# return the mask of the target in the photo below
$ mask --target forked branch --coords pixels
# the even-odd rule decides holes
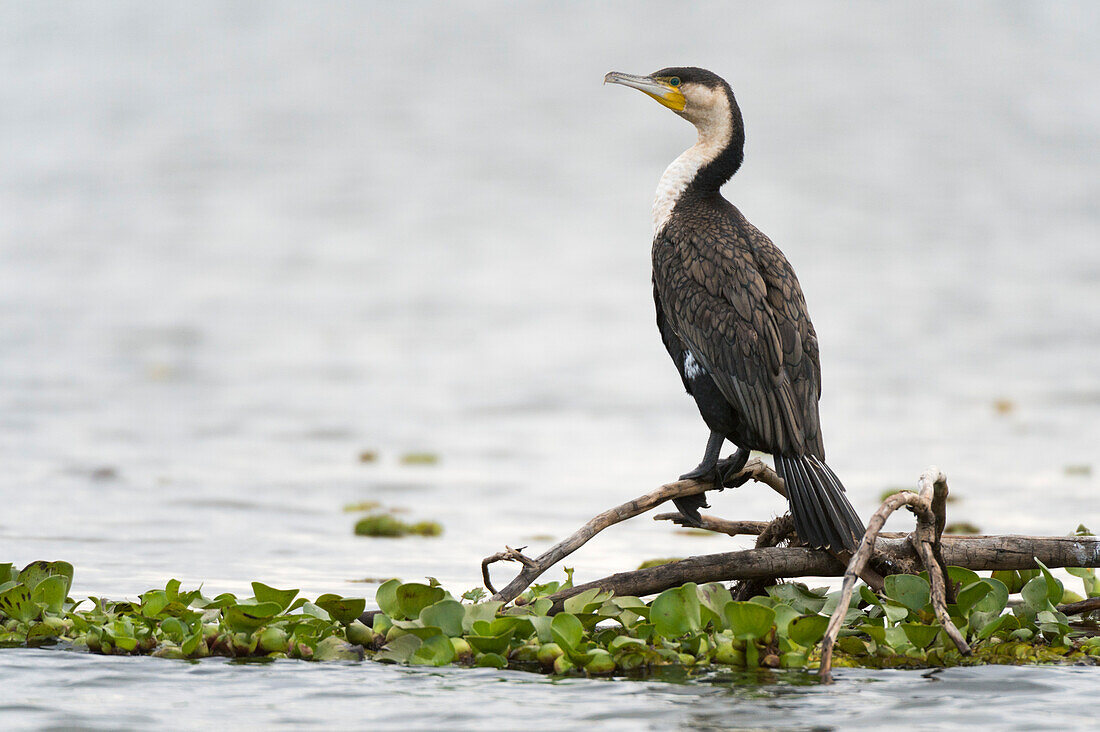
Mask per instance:
[[[693,480],[681,480],[661,486],[656,490],[598,514],[570,536],[559,542],[535,559],[516,556],[511,549],[485,558],[482,563],[483,572],[486,588],[494,593],[492,599],[496,601],[510,602],[520,595],[545,571],[578,549],[599,532],[615,524],[646,512],[671,499],[697,494],[713,488],[712,483]],[[767,485],[785,497],[786,493],[782,479],[768,466],[758,459],[753,459],[735,476],[729,477],[729,483],[744,477]],[[494,591],[489,578],[489,565],[498,561],[521,561],[524,565],[518,576],[500,591]]]
[[[826,682],[831,681],[831,665],[834,646],[841,626],[849,608],[858,576],[872,556],[879,533],[890,515],[903,506],[907,506],[917,517],[917,530],[908,538],[928,572],[931,589],[931,602],[937,617],[944,629],[961,653],[969,655],[971,650],[965,639],[951,620],[946,608],[947,597],[949,591],[945,565],[937,558],[942,556],[940,539],[945,520],[943,515],[948,491],[946,477],[937,468],[928,468],[918,480],[919,493],[904,491],[890,495],[872,516],[859,547],[849,563],[843,579],[841,596],[823,638],[819,675]]]

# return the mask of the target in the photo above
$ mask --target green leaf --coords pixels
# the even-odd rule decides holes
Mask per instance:
[[[26,636],[26,643],[29,645],[38,645],[57,638],[58,630],[43,622],[36,622],[29,627]]]
[[[551,623],[551,635],[554,642],[564,649],[572,651],[576,651],[583,637],[584,630],[580,620],[570,613],[561,612],[555,615]]]
[[[43,561],[36,561],[29,564],[20,571],[18,580],[32,592],[39,582],[50,576],[59,576],[65,578],[65,595],[70,589],[74,571],[71,563],[60,561],[51,562]]]
[[[1083,589],[1087,597],[1093,597],[1100,596],[1100,578],[1097,578],[1094,568],[1066,568],[1067,572],[1081,579],[1083,584]]]
[[[156,617],[169,605],[170,601],[165,590],[154,590],[142,594],[140,597],[141,601],[141,614],[146,617],[151,618]]]
[[[1020,592],[1026,583],[1015,570],[997,570],[992,572],[992,578],[1002,582],[1007,588],[1010,594],[1015,594]]]
[[[376,592],[376,603],[384,614],[392,619],[401,619],[399,616],[399,606],[397,601],[396,592],[397,588],[401,585],[400,581],[396,579],[390,579],[379,586]]]
[[[1001,627],[1006,625],[1010,618],[1014,619],[1013,615],[1002,615],[990,619],[981,626],[978,631],[977,637],[980,641],[988,638],[998,631]]]
[[[224,609],[222,615],[224,623],[234,632],[251,632],[265,623],[271,618],[280,613],[281,609],[276,603],[260,603],[253,605],[235,605]]]
[[[914,612],[918,612],[930,603],[930,589],[928,580],[920,576],[904,574],[886,576],[884,584],[884,592],[886,596],[894,600]]]
[[[724,606],[733,599],[729,590],[720,583],[709,583],[698,587],[697,593],[702,607],[706,608],[713,614],[716,628],[721,629],[724,625]]]
[[[349,625],[360,617],[364,611],[366,602],[364,598],[353,598],[343,597],[333,594],[325,594],[318,598],[315,604],[325,610],[335,620],[344,626]]]
[[[817,614],[800,616],[789,623],[787,634],[789,639],[801,646],[808,647],[816,645],[823,637],[829,622],[829,618]]]
[[[402,635],[388,642],[379,653],[375,654],[374,660],[381,661],[389,661],[402,664],[407,663],[414,653],[420,648],[422,641],[414,635]]]
[[[785,583],[765,588],[768,595],[789,605],[802,614],[812,614],[821,612],[826,602],[825,597],[810,590],[802,583]]]
[[[12,568],[13,567],[12,563],[0,563],[0,586],[15,579],[13,575]]]
[[[981,580],[990,586],[990,592],[973,606],[973,612],[984,612],[993,613],[998,615],[1004,610],[1007,605],[1009,595],[1009,591],[1006,585],[998,579],[991,578]]]
[[[626,649],[627,652],[632,652],[637,650],[646,646],[645,641],[625,635],[618,635],[608,645],[608,650],[615,654]]]
[[[326,610],[311,602],[307,601],[301,605],[303,615],[318,619],[324,621],[328,621],[332,618]]]
[[[159,623],[159,627],[163,635],[170,640],[178,644],[182,644],[189,633],[187,625],[177,618],[173,617],[167,617]]]
[[[260,602],[272,602],[280,606],[280,612],[285,612],[299,592],[299,589],[290,589],[282,590],[274,588],[260,582],[252,582],[251,584],[256,600]]]
[[[436,626],[425,627],[419,624],[419,621],[395,621],[396,625],[408,633],[416,636],[422,640],[435,636],[441,636],[441,630]],[[401,625],[406,623],[410,625],[407,626]]]
[[[778,604],[773,609],[775,613],[775,625],[779,634],[784,635],[789,634],[789,624],[795,619],[802,616],[788,605],[782,604]],[[723,623],[724,625],[725,619],[723,614]]]
[[[20,582],[0,594],[0,613],[14,619],[27,623],[39,617],[42,609],[32,600],[32,591]]]
[[[443,635],[435,635],[423,641],[419,647],[409,657],[408,662],[413,665],[443,666],[451,663],[455,657],[454,647],[449,638]]]
[[[548,643],[552,641],[553,637],[551,631],[552,617],[541,615],[539,616],[533,616],[529,619],[535,629],[536,635],[540,643]]]
[[[882,645],[886,645],[886,627],[867,624],[860,626],[859,630],[866,634],[874,640],[876,644]]]
[[[515,628],[510,628],[496,635],[468,635],[464,636],[465,640],[477,651],[484,653],[504,653],[508,648],[515,632]]]
[[[869,605],[874,606],[881,605],[881,600],[870,588],[863,584],[860,584],[858,589],[861,599]]]
[[[1064,593],[1064,587],[1060,580],[1054,577],[1048,568],[1042,562],[1035,558],[1035,562],[1039,565],[1047,587],[1049,601],[1053,604],[1059,604]]]
[[[750,602],[731,601],[724,607],[724,614],[728,626],[733,632],[736,637],[749,640],[761,638],[767,634],[773,626],[775,619],[775,611],[771,608]]]
[[[503,604],[498,601],[494,601],[464,606],[465,615],[463,621],[463,628],[464,632],[472,632],[474,622],[487,621],[492,621],[496,616]]]
[[[892,625],[902,622],[908,618],[910,611],[907,607],[891,600],[884,602],[882,606],[888,623]]]
[[[475,666],[480,667],[488,667],[492,668],[503,669],[507,667],[507,661],[501,654],[491,652],[478,655],[475,660]]]
[[[981,580],[977,573],[967,568],[954,566],[948,566],[947,569],[948,578],[951,582],[956,584],[960,589]],[[927,579],[927,572],[921,574]]]
[[[925,649],[934,641],[941,628],[937,625],[926,625],[914,623],[905,623],[900,626],[909,642],[918,649]]]
[[[237,598],[231,593],[223,593],[201,605],[202,608],[207,610],[214,609],[223,609],[237,604]]]
[[[884,633],[886,644],[896,652],[901,653],[906,653],[908,649],[913,647],[903,627],[899,626],[885,628]]]
[[[461,595],[461,599],[475,603],[485,598],[488,594],[484,588],[480,587],[475,587],[465,592]]]
[[[58,613],[62,612],[70,579],[59,575],[51,575],[41,580],[31,593],[33,601],[45,607],[46,610],[52,613]]]
[[[956,601],[956,607],[959,613],[964,617],[968,617],[972,609],[989,594],[993,590],[993,586],[991,582],[987,580],[982,580],[962,588],[957,594]]]
[[[650,620],[654,625],[658,634],[667,638],[674,638],[701,629],[701,619],[700,606],[695,583],[688,583],[680,587],[664,591],[650,604]]]
[[[349,643],[337,636],[329,636],[319,641],[314,649],[313,659],[317,661],[336,661],[340,660],[351,661],[358,661],[363,659],[363,650],[358,646]]]
[[[443,599],[446,593],[440,588],[418,583],[405,583],[396,588],[396,598],[399,615],[403,618],[413,619],[418,618],[421,611],[425,608]]]
[[[425,626],[436,626],[448,637],[457,637],[463,634],[463,621],[465,617],[465,609],[462,604],[454,600],[445,599],[423,609],[418,617]]]
[[[601,591],[599,588],[592,588],[567,599],[563,602],[563,608],[565,612],[576,614],[592,611],[586,607],[591,603],[595,602]]]
[[[1027,607],[1036,612],[1046,609],[1049,602],[1048,585],[1045,577],[1035,577],[1026,583],[1021,591],[1021,595]]]
[[[184,640],[180,645],[181,651],[184,655],[190,657],[196,652],[203,637],[203,629],[200,623],[199,626],[195,632]]]

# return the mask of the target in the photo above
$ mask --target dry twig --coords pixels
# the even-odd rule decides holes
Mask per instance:
[[[618,595],[642,596],[655,594],[691,581],[700,584],[750,579],[843,576],[847,568],[826,552],[800,547],[768,547],[739,551],[697,556],[655,567],[619,573],[561,591],[551,596],[556,603],[591,588],[611,591]],[[1100,539],[1088,537],[990,536],[943,536],[942,551],[946,565],[967,567],[975,571],[1031,569],[1035,567],[1035,557],[1051,568],[1071,566],[1100,567]],[[918,553],[906,536],[890,539],[881,534],[875,545],[875,555],[917,572],[921,562]]]
[[[946,564],[942,564],[941,533],[946,520],[943,514],[948,489],[945,476],[937,468],[928,468],[918,480],[919,493],[903,491],[888,497],[872,516],[864,536],[845,573],[840,598],[823,638],[819,675],[825,682],[831,681],[831,664],[834,645],[844,618],[850,605],[857,578],[873,554],[877,537],[888,517],[900,507],[907,506],[916,514],[918,521],[917,529],[909,539],[929,574],[932,605],[944,629],[961,653],[968,656],[971,649],[951,620],[946,609],[947,584],[946,579]]]
[[[1100,597],[1093,597],[1080,601],[1057,606],[1057,610],[1068,616],[1071,615],[1084,614],[1097,611],[1100,611]]]
[[[520,595],[530,584],[549,568],[582,546],[599,532],[615,524],[643,513],[671,499],[701,493],[714,487],[711,483],[692,480],[684,480],[667,484],[654,491],[598,514],[570,536],[555,545],[534,560],[528,559],[518,576],[500,591],[494,592],[492,600],[510,602]],[[745,478],[764,483],[785,497],[786,493],[782,480],[770,467],[758,459],[753,459],[735,476],[731,477],[729,481]],[[483,575],[487,589],[493,591],[489,576],[488,566],[497,561],[517,559],[506,551],[485,558],[482,563]]]

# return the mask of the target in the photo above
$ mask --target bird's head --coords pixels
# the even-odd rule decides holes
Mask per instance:
[[[700,131],[727,123],[736,107],[730,87],[722,78],[707,70],[695,67],[669,67],[645,76],[639,76],[617,72],[610,72],[604,76],[604,83],[614,83],[638,89],[694,124]]]

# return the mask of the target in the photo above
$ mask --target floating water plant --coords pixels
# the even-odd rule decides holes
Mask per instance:
[[[470,665],[569,674],[649,676],[674,667],[691,677],[724,667],[814,669],[820,661],[819,645],[840,595],[794,583],[776,585],[748,601],[737,601],[722,584],[688,584],[659,593],[652,601],[591,589],[565,599],[558,610],[550,596],[572,588],[571,580],[532,587],[517,604],[507,608],[499,601],[473,602],[454,597],[436,583],[387,581],[376,590],[377,611],[364,614],[365,600],[326,594],[310,602],[293,589],[281,590],[255,581],[251,597],[238,598],[228,593],[209,599],[198,590],[184,591],[176,579],[133,600],[112,601],[97,597],[77,603],[67,596],[74,571],[66,562],[34,562],[16,573],[10,564],[0,564],[0,647],[41,646],[114,655],[147,655],[179,659],[211,657],[323,660],[368,660],[413,665]],[[1100,663],[1100,638],[1072,628],[1057,604],[1066,595],[1061,583],[1046,570],[985,577],[953,566],[948,573],[962,586],[948,611],[973,647],[970,657],[960,654],[936,620],[927,579],[913,575],[888,576],[881,596],[861,586],[862,607],[847,610],[832,665],[879,668],[1032,663]],[[1072,572],[1083,579],[1087,596],[1100,593],[1094,571],[1082,569]],[[1019,594],[1021,600],[1008,610],[1010,595]]]
[[[402,465],[436,465],[439,461],[439,457],[437,454],[428,452],[411,452],[401,455],[399,460]]]
[[[917,491],[893,493],[871,517],[862,543],[845,564],[827,552],[799,546],[788,516],[770,522],[732,521],[704,516],[701,527],[716,533],[758,535],[757,549],[689,558],[622,573],[576,587],[568,568],[565,581],[533,582],[545,571],[608,526],[703,487],[692,481],[678,481],[599,515],[536,559],[508,547],[482,561],[485,590],[477,587],[456,598],[430,577],[426,583],[383,582],[376,592],[377,611],[365,612],[365,599],[326,594],[311,601],[255,581],[252,596],[241,599],[227,593],[210,599],[174,580],[133,600],[114,601],[93,597],[76,603],[68,596],[74,569],[66,562],[33,562],[17,572],[11,564],[0,564],[0,646],[49,646],[111,654],[147,654],[184,660],[209,656],[373,661],[438,666],[457,664],[589,675],[653,675],[673,669],[680,679],[722,667],[816,669],[826,681],[831,667],[936,667],[990,663],[1098,663],[1100,646],[1096,623],[1070,623],[1070,617],[1100,613],[1100,543],[1083,526],[1067,537],[942,537],[948,484],[939,470],[922,474]],[[880,532],[890,514],[905,506],[917,516],[917,530],[907,536]],[[521,563],[520,575],[498,592],[489,580],[489,566],[501,560]],[[831,593],[777,577],[843,574],[842,589]],[[750,476],[780,490],[783,483],[756,460],[744,468]],[[1082,582],[1082,595],[1067,590],[1047,567],[1061,566]],[[377,532],[402,524],[387,513],[365,518]],[[742,579],[734,592],[716,580]],[[963,557],[971,567],[952,566],[951,557]],[[994,570],[983,578],[975,569]]]
[[[387,513],[371,514],[361,519],[355,524],[354,531],[355,535],[394,538],[410,535],[414,535],[434,537],[442,535],[443,529],[439,523],[431,521],[424,521],[413,523],[406,523]]]

